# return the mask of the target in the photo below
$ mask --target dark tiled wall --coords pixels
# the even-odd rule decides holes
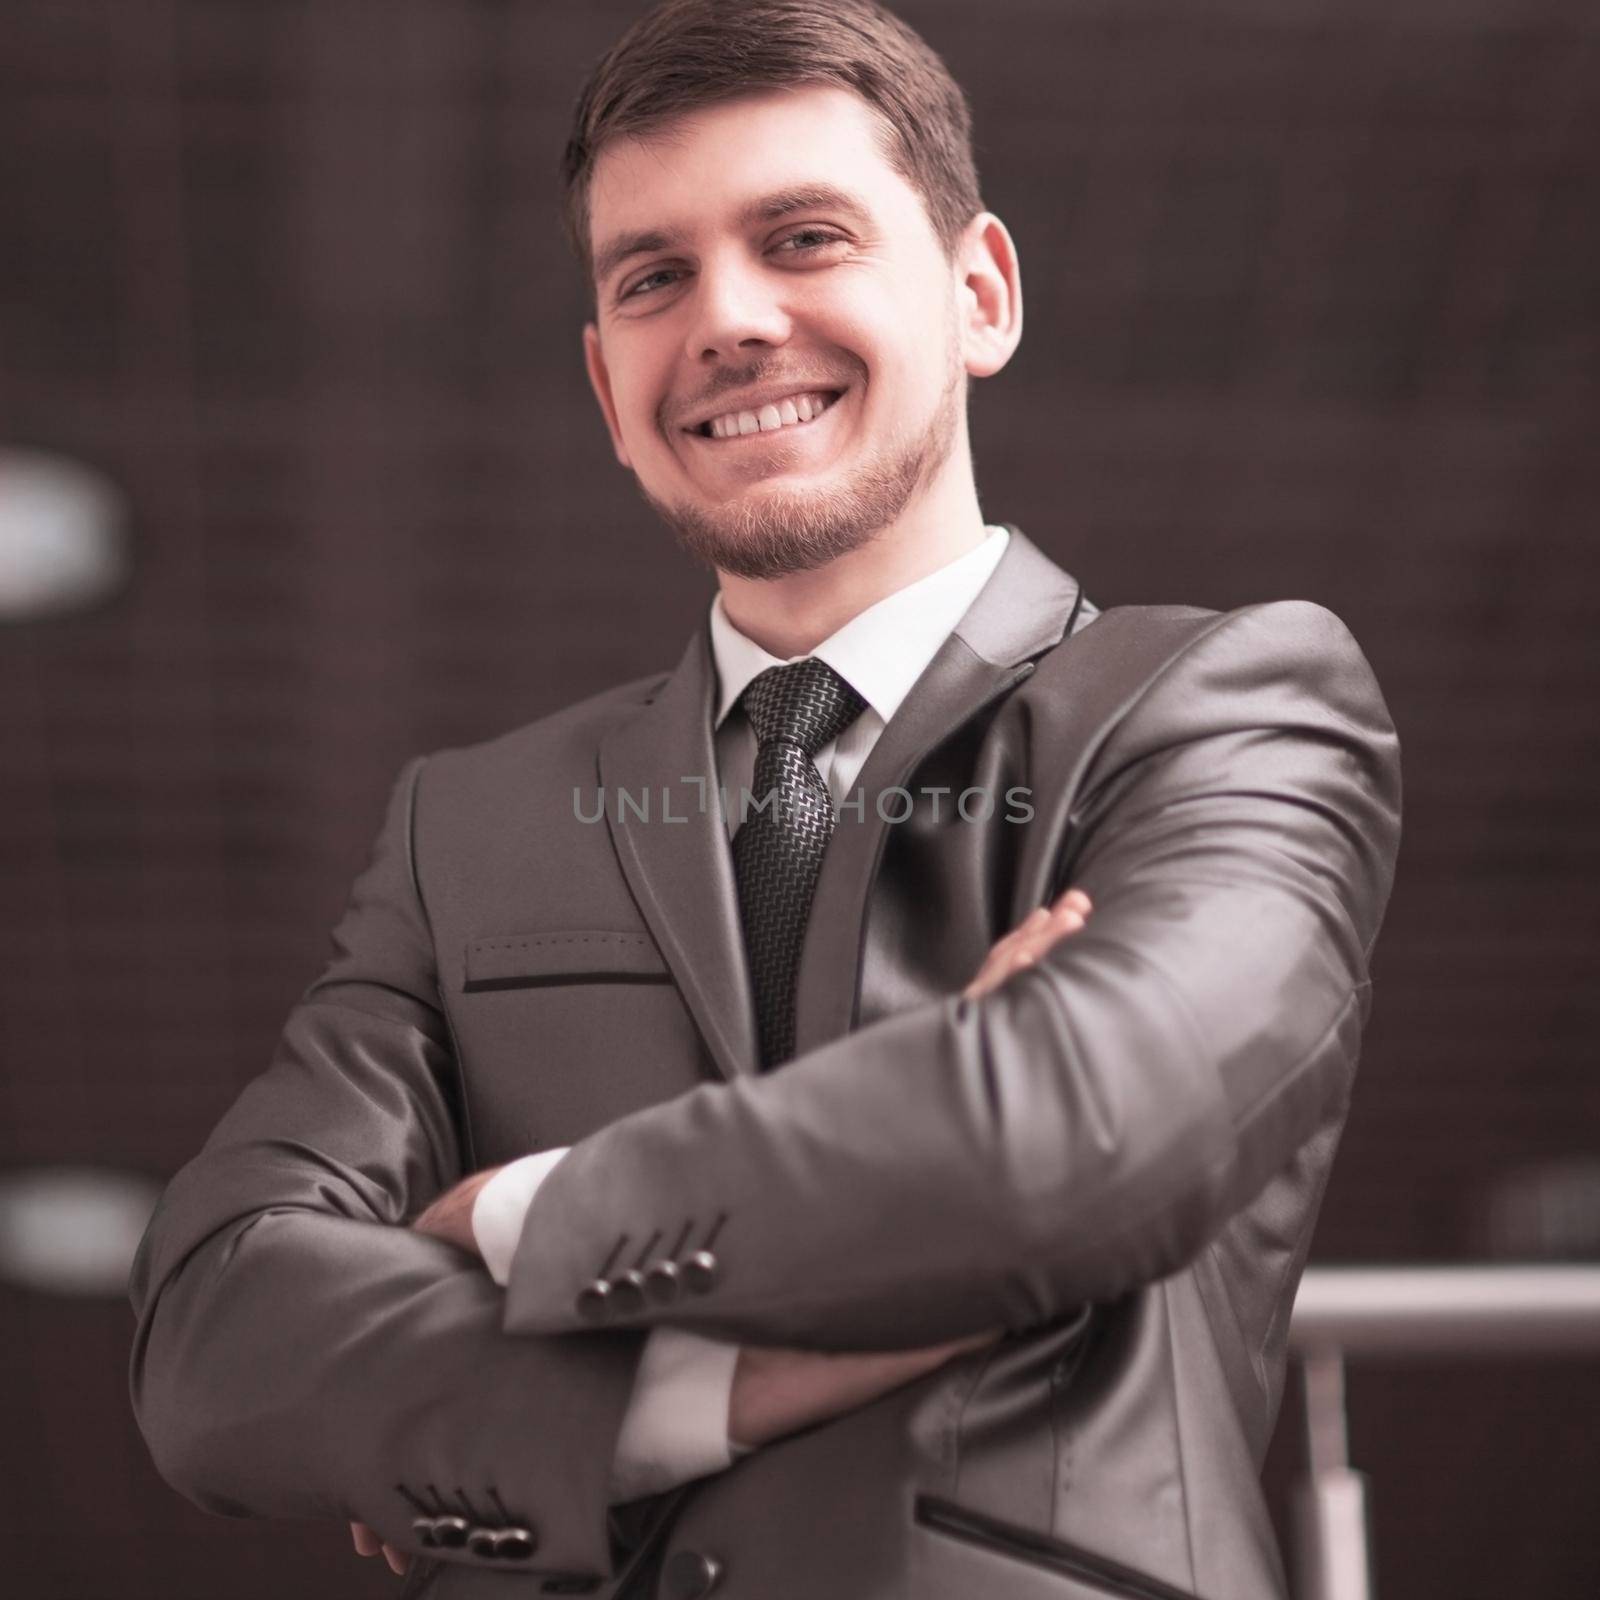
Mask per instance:
[[[6,916],[0,923],[0,1161],[99,1161],[169,1174],[266,1058],[288,1007],[315,972],[398,765],[413,751],[490,735],[620,679],[672,664],[711,587],[677,555],[611,459],[578,359],[583,301],[555,224],[553,166],[582,70],[638,8],[487,0],[11,0],[0,15],[0,440],[63,449],[107,469],[129,492],[141,565],[127,590],[90,615],[0,632]],[[1600,16],[1575,3],[907,3],[974,96],[987,200],[1013,227],[1027,285],[1027,338],[1011,369],[975,392],[974,442],[986,512],[1019,523],[1106,604],[1315,598],[1344,616],[1374,663],[1404,740],[1407,830],[1355,1110],[1319,1233],[1319,1259],[1469,1259],[1481,1253],[1488,1186],[1521,1165],[1593,1150],[1598,1129],[1595,815],[1600,794],[1595,285],[1600,279]],[[1,1526],[36,1595],[388,1594],[396,1579],[349,1553],[342,1530],[207,1519],[154,1478],[126,1409],[127,1308],[5,1295]],[[1596,1475],[1594,1370],[1509,1366],[1354,1372],[1352,1443],[1375,1482],[1382,1591],[1415,1599],[1596,1592],[1600,1555],[1585,1487]],[[1279,1494],[1295,1448],[1286,1428],[1271,1469]]]

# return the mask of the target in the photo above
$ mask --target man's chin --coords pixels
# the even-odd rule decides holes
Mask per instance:
[[[899,518],[915,495],[932,483],[940,467],[949,459],[957,433],[959,368],[955,370],[922,434],[902,447],[801,486],[772,481],[752,487],[725,502],[708,505],[666,500],[652,495],[635,474],[635,482],[643,498],[674,531],[681,546],[696,559],[721,572],[746,579],[769,580],[820,568],[865,545]]]
[[[718,571],[746,579],[769,580],[822,567],[872,540],[890,520],[880,509],[824,492],[807,494],[788,489],[761,488],[713,508],[661,501],[641,490],[653,509],[673,530],[681,547],[693,558]]]
[[[869,543],[899,517],[928,474],[931,452],[910,451],[887,463],[877,463],[849,474],[844,482],[823,482],[803,488],[772,483],[753,488],[724,502],[708,505],[659,499],[638,483],[643,498],[674,531],[680,544],[692,557],[721,572],[747,579],[769,580],[819,568]]]

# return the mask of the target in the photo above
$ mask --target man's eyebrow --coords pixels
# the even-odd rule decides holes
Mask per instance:
[[[802,210],[824,210],[846,213],[863,222],[871,215],[865,203],[847,191],[831,184],[797,184],[760,197],[746,205],[737,216],[740,226],[773,221]],[[651,229],[618,235],[598,251],[595,257],[595,282],[603,286],[615,271],[634,256],[671,249],[682,244],[686,235],[680,230]]]
[[[772,221],[801,210],[826,210],[849,213],[861,220],[866,220],[870,214],[864,201],[844,190],[829,184],[816,183],[793,186],[759,198],[747,205],[740,214],[740,222],[745,225],[761,221]]]

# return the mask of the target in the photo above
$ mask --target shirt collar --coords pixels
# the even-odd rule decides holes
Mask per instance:
[[[808,653],[830,665],[887,724],[946,638],[986,584],[1006,549],[1010,534],[1002,527],[988,526],[985,537],[974,549],[867,607]],[[714,727],[719,727],[748,684],[766,668],[785,664],[738,630],[725,615],[720,590],[710,608],[710,632],[719,688]]]

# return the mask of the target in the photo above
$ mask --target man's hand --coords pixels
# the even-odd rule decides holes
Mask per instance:
[[[480,1254],[472,1228],[472,1210],[478,1191],[502,1169],[495,1167],[478,1172],[462,1180],[435,1200],[410,1223],[412,1229],[441,1239],[475,1256]]]
[[[1071,888],[1063,893],[1050,907],[1038,906],[1024,921],[994,944],[977,973],[962,992],[965,998],[977,998],[996,988],[1016,971],[1031,965],[1057,940],[1082,928],[1092,909],[1090,898],[1081,889]]]
[[[821,1352],[747,1345],[740,1349],[730,1400],[728,1433],[735,1446],[754,1447],[851,1410],[928,1373],[954,1357],[995,1342],[1005,1331],[997,1328],[933,1347],[881,1352]],[[974,999],[991,991],[1015,972],[1033,964],[1058,940],[1082,928],[1093,906],[1082,890],[1069,889],[1050,907],[1040,907],[994,945],[963,995]]]
[[[997,1328],[933,1347],[879,1352],[824,1352],[746,1345],[739,1352],[729,1407],[728,1435],[732,1444],[750,1449],[859,1407],[926,1374],[954,1357],[998,1340],[1005,1331]]]
[[[370,1557],[381,1552],[392,1571],[402,1576],[408,1571],[412,1557],[383,1542],[376,1533],[362,1523],[352,1521],[350,1525],[357,1554]]]

